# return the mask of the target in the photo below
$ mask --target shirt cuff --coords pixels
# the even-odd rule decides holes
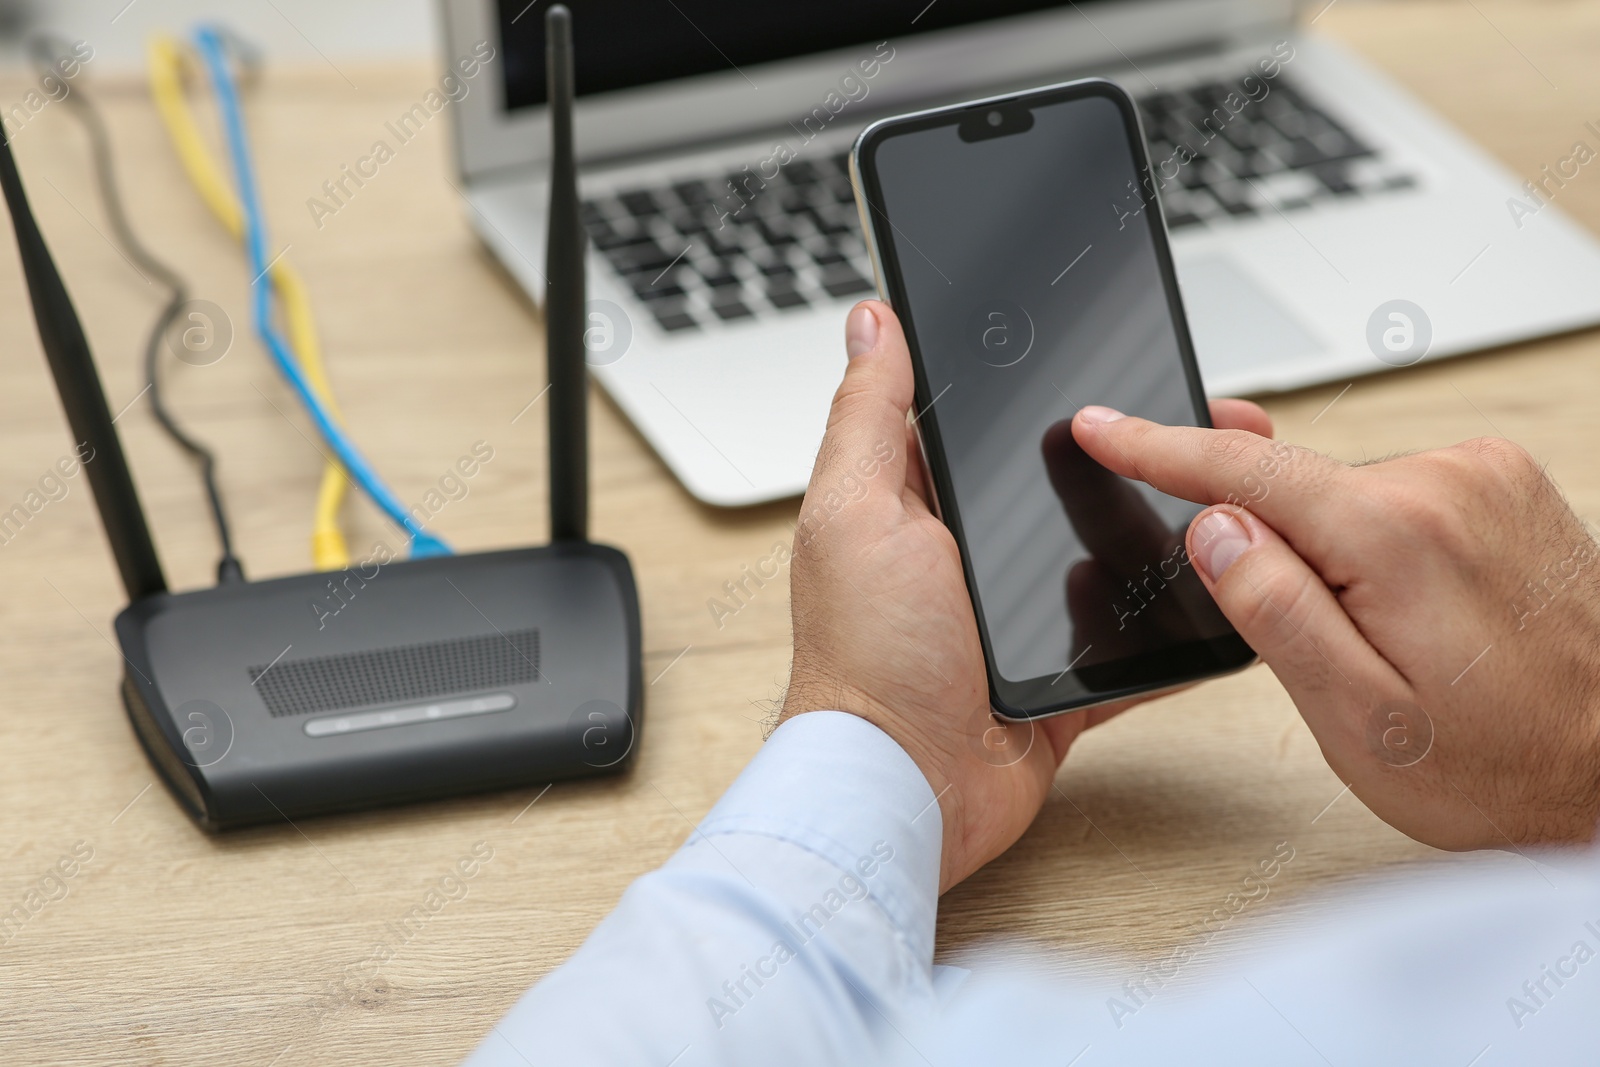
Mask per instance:
[[[843,712],[823,711],[800,714],[782,724],[700,825],[691,842],[733,834],[759,835],[784,841],[811,852],[861,882],[921,962],[931,967],[942,848],[942,815],[934,793],[918,766],[892,738],[863,718]]]

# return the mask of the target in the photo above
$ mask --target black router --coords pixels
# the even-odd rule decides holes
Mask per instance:
[[[553,146],[546,302],[552,543],[543,547],[385,563],[379,568],[224,584],[196,592],[169,593],[80,322],[27,203],[9,143],[0,148],[0,182],[11,214],[41,340],[75,438],[95,449],[86,472],[130,601],[114,624],[126,665],[122,694],[137,736],[173,793],[203,827],[215,829],[616,771],[632,762],[642,711],[640,612],[631,566],[622,551],[588,541],[584,247],[572,144],[573,73],[570,16],[564,7],[551,8],[547,20]],[[333,618],[323,608],[330,578],[356,596]]]

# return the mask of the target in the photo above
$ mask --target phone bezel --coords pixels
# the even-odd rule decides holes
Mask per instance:
[[[1243,669],[1255,661],[1256,655],[1236,633],[1170,647],[1144,656],[1108,661],[1085,668],[1070,667],[1058,675],[1022,680],[1005,679],[999,673],[940,434],[938,420],[894,246],[880,237],[877,220],[888,221],[875,164],[876,151],[887,139],[944,126],[958,126],[975,112],[1018,106],[1028,109],[1094,98],[1107,99],[1117,107],[1136,174],[1147,179],[1150,166],[1137,107],[1125,90],[1106,79],[1093,78],[991,97],[879,120],[861,131],[850,154],[850,169],[859,213],[872,258],[879,294],[900,316],[912,358],[917,411],[921,412],[915,427],[935,498],[935,511],[955,537],[984,655],[992,710],[1005,718],[1023,720],[1063,713],[1161,691]],[[1151,181],[1136,182],[1143,207],[1140,213],[1149,229],[1197,425],[1212,425],[1177,281],[1165,225]],[[1103,686],[1085,681],[1085,670],[1108,676],[1120,669],[1138,671],[1148,661],[1159,659],[1169,662],[1188,655],[1193,666],[1159,672],[1149,671],[1127,684]]]

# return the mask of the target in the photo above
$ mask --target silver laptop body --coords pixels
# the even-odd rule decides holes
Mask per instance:
[[[859,129],[879,115],[1092,73],[1115,78],[1140,101],[1192,330],[1209,392],[1219,396],[1269,392],[1346,379],[1600,323],[1600,245],[1553,206],[1558,187],[1526,185],[1345,49],[1298,29],[1293,0],[1098,0],[926,30],[910,20],[899,34],[765,62],[734,65],[744,30],[692,22],[693,5],[666,5],[686,26],[661,26],[664,48],[675,31],[716,51],[715,69],[584,94],[584,40],[622,51],[607,77],[637,77],[628,50],[647,57],[652,43],[615,26],[616,6],[573,4],[579,55],[578,147],[590,234],[591,366],[596,378],[694,497],[717,506],[751,505],[804,491],[843,364],[842,321],[851,303],[877,291],[855,221],[843,156]],[[540,89],[542,8],[520,0],[443,0],[447,62],[495,49],[472,91],[452,108],[460,187],[475,229],[516,280],[539,300],[543,287],[546,121]],[[786,38],[784,21],[817,38],[814,5],[748,5],[745,20],[762,20],[768,50]],[[852,18],[842,17],[837,41],[858,38]]]

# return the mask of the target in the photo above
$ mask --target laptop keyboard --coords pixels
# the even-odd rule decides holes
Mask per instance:
[[[1261,100],[1247,103],[1235,114],[1223,102],[1233,92],[1236,105],[1245,95],[1236,83],[1213,82],[1178,91],[1153,93],[1138,99],[1148,139],[1152,166],[1160,182],[1163,209],[1168,226],[1174,230],[1232,217],[1302,210],[1324,197],[1349,197],[1415,186],[1416,178],[1379,165],[1376,153],[1280,77]]]
[[[814,160],[798,159],[781,168],[775,179],[764,182],[752,171],[737,171],[715,178],[685,180],[659,187],[633,189],[583,203],[584,220],[592,241],[667,331],[687,330],[714,320],[730,321],[797,310],[873,292],[868,255],[859,231],[845,153]]]
[[[874,293],[870,260],[860,232],[845,153],[813,159],[795,159],[764,182],[753,168],[620,191],[583,202],[584,221],[592,242],[666,332],[692,331],[710,324],[775,316]],[[1223,103],[1231,92],[1244,96],[1237,83],[1216,81],[1139,98],[1169,228],[1227,225],[1228,219],[1303,210],[1322,198],[1362,196],[1411,187],[1415,177],[1381,168],[1374,152],[1279,77],[1267,95],[1234,113]]]

